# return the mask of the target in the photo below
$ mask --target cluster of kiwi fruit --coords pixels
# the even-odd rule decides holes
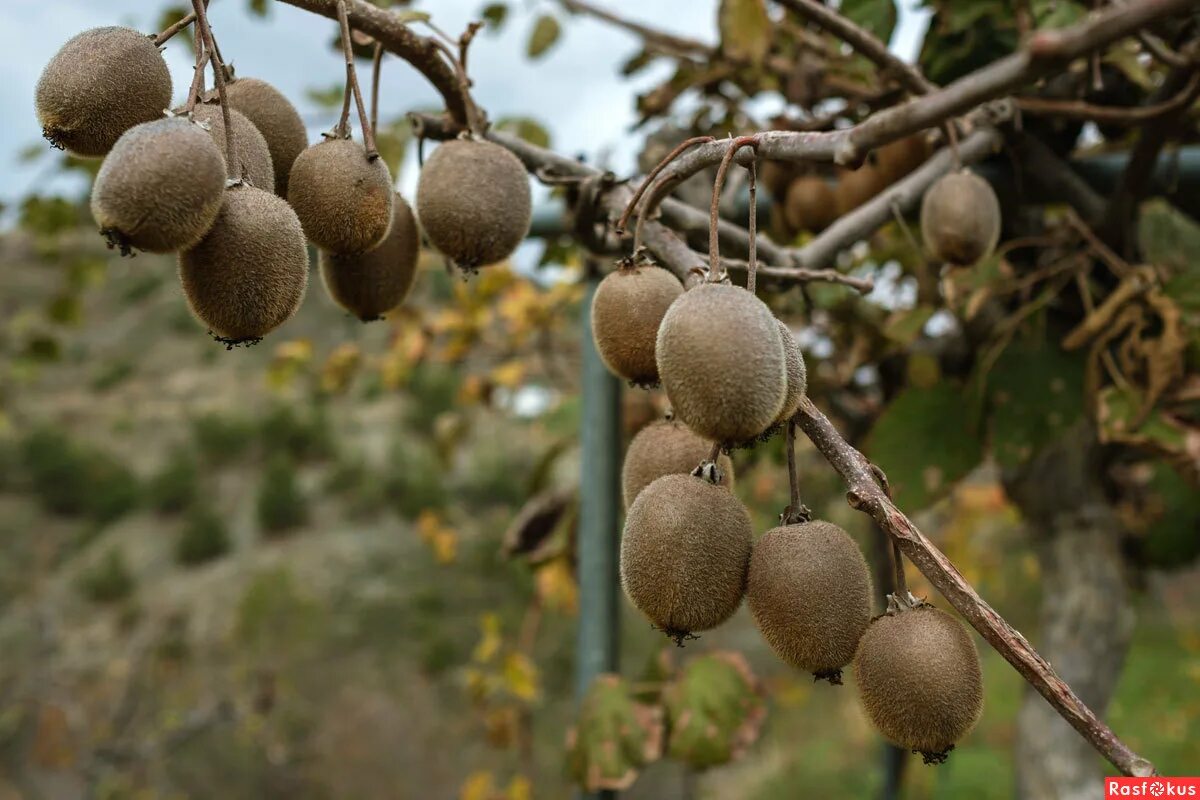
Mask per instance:
[[[801,232],[816,234],[828,227],[839,217],[857,208],[920,166],[931,155],[929,140],[922,134],[915,134],[883,146],[869,155],[865,163],[857,169],[838,168],[831,172],[821,172],[810,166],[797,165],[793,162],[767,161],[763,163],[763,183],[772,196],[777,213],[772,223],[788,239]]]
[[[239,77],[223,66],[226,109],[217,90],[194,97],[188,105],[172,110],[172,78],[154,37],[126,27],[100,27],[83,32],[67,42],[45,68],[36,88],[36,111],[47,140],[79,157],[104,158],[92,190],[91,210],[104,238],[122,252],[178,253],[179,276],[190,310],[217,340],[229,346],[255,343],[295,314],[306,292],[309,267],[307,239],[320,250],[320,270],[331,298],[363,321],[377,318],[401,303],[412,289],[421,239],[411,208],[394,190],[386,163],[340,133],[309,148],[306,126],[289,99],[264,80]]]

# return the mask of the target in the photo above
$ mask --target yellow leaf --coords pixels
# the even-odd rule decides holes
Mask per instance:
[[[481,638],[474,649],[472,657],[476,663],[488,663],[494,658],[501,648],[502,642],[500,618],[496,613],[485,613],[480,619]]]
[[[517,359],[513,359],[493,368],[490,376],[492,381],[497,385],[509,388],[516,388],[524,377],[525,369],[524,363]]]
[[[435,558],[439,564],[446,565],[454,562],[457,554],[457,534],[451,529],[445,528],[438,531],[431,543]]]
[[[470,774],[460,789],[459,800],[490,800],[494,790],[493,775],[488,771],[477,771]]]
[[[761,63],[769,50],[771,42],[772,24],[766,8],[765,0],[722,0],[719,7],[719,25],[722,49],[727,56],[757,65]]]
[[[326,361],[323,367],[320,380],[322,390],[331,394],[339,394],[345,392],[349,387],[362,362],[362,356],[359,347],[352,343],[343,343],[336,348]]]
[[[578,611],[578,588],[566,557],[562,555],[542,565],[535,572],[535,586],[540,600],[546,608],[572,615]]]
[[[532,781],[523,775],[516,775],[510,781],[506,791],[507,800],[532,800],[533,796],[533,790]]]
[[[539,679],[537,667],[527,656],[519,652],[510,652],[505,658],[503,670],[503,676],[505,687],[509,693],[521,700],[531,702],[537,698],[539,693]]]

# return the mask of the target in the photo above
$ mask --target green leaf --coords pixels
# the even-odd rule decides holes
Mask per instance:
[[[560,24],[554,16],[544,14],[537,19],[528,42],[527,53],[530,58],[538,58],[550,49],[558,40],[561,32]]]
[[[721,0],[718,18],[722,51],[731,59],[746,61],[756,65],[761,63],[770,49],[772,30],[772,25],[764,0]]]
[[[1071,0],[1035,0],[1031,5],[1036,27],[1040,29],[1050,29],[1066,27],[1081,21],[1086,15],[1087,11],[1083,6]]]
[[[663,699],[669,722],[670,736],[668,754],[696,769],[717,766],[738,758],[757,740],[767,712],[759,684],[743,656],[733,652],[717,652],[692,660],[663,692]]]
[[[161,31],[167,28],[191,12],[190,6],[182,4],[174,4],[162,10],[159,14],[156,29]],[[192,32],[193,26],[189,26],[178,32],[176,36],[188,48],[193,47],[193,37]]]
[[[1013,467],[1025,462],[1045,445],[1058,438],[1085,413],[1084,390],[1085,364],[1081,356],[1066,353],[1053,344],[1040,341],[1019,341],[1007,347],[988,375],[988,396],[991,403],[991,449],[998,462],[1005,467]]]
[[[375,132],[377,148],[388,167],[393,177],[398,176],[409,143],[412,137],[412,127],[405,116],[385,124],[380,124]]]
[[[509,9],[507,3],[490,3],[483,8],[480,15],[487,25],[488,28],[493,31],[499,31],[503,26],[508,16]]]
[[[527,117],[503,117],[496,122],[494,127],[499,130],[513,134],[530,143],[543,148],[549,148],[551,143],[550,135],[547,129],[537,120]]]
[[[866,453],[888,476],[895,500],[901,507],[914,511],[927,507],[946,492],[959,479],[981,462],[982,446],[971,423],[969,404],[964,400],[962,387],[947,381],[930,388],[910,387],[899,394],[877,420],[867,440]]]
[[[1166,464],[1154,464],[1154,474],[1148,487],[1154,500],[1153,520],[1146,531],[1141,550],[1144,560],[1151,566],[1163,569],[1179,569],[1189,565],[1200,555],[1200,493],[1173,468]]]
[[[885,44],[889,42],[897,22],[897,11],[893,0],[843,0],[839,9],[841,14],[873,34]]]
[[[391,12],[393,17],[403,24],[408,24],[422,22],[427,22],[431,19],[431,15],[427,12],[412,10],[400,10]]]
[[[896,313],[890,317],[885,324],[882,332],[889,340],[902,345],[911,344],[919,335],[934,312],[934,308],[930,306],[917,306],[917,307]]]
[[[250,11],[257,16],[266,16],[268,8],[267,0],[249,0],[248,6]]]
[[[1099,437],[1102,442],[1126,444],[1161,454],[1176,455],[1186,452],[1187,444],[1185,431],[1174,421],[1158,410],[1152,410],[1140,418],[1144,401],[1137,389],[1110,386],[1102,389],[1098,396],[1097,419],[1099,426]]]
[[[661,757],[663,734],[662,709],[635,702],[626,683],[618,675],[604,674],[594,680],[581,705],[576,725],[568,732],[566,745],[568,773],[575,782],[590,792],[605,790],[621,791],[631,786],[642,768]]]
[[[1200,273],[1200,226],[1164,200],[1156,199],[1142,203],[1138,226],[1138,233],[1145,260],[1158,266],[1164,267],[1174,273]]]
[[[323,89],[313,88],[306,88],[305,95],[308,100],[314,104],[326,109],[332,109],[340,107],[343,101],[344,93],[344,87],[341,83],[331,85]]]

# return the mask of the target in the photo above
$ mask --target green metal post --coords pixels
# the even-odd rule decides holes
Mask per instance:
[[[580,596],[576,670],[577,699],[582,699],[593,679],[603,672],[615,672],[618,667],[618,555],[621,500],[619,490],[621,386],[617,378],[607,371],[595,348],[590,325],[591,303],[600,278],[596,270],[589,270],[582,314],[582,390],[580,508],[577,547],[577,566]],[[617,797],[613,791],[586,796],[603,800]]]

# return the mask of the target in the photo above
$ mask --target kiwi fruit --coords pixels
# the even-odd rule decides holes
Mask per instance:
[[[797,342],[789,327],[783,321],[776,319],[784,350],[786,377],[786,392],[783,406],[777,418],[776,423],[783,423],[795,414],[807,388],[807,375],[805,363]]]
[[[415,278],[420,246],[420,237],[412,211],[407,202],[397,192],[393,202],[393,220],[391,228],[383,243],[368,252],[356,255],[345,255],[322,253],[319,262],[323,282],[331,298],[340,306],[365,322],[380,319],[382,314],[396,308],[409,294]]]
[[[234,145],[240,164],[242,178],[257,188],[274,191],[275,181],[273,162],[265,137],[245,115],[231,107],[229,111],[234,137]],[[193,110],[193,119],[205,126],[224,158],[226,154],[226,140],[223,113],[218,103],[200,103]]]
[[[628,512],[620,549],[620,570],[622,585],[631,602],[657,627],[679,643],[694,632],[712,629],[729,618],[738,608],[744,594],[752,541],[752,528],[748,511],[729,489],[692,475],[670,474],[656,479],[637,496]]]
[[[953,265],[962,266],[971,265],[991,254],[999,240],[1001,223],[1001,213],[998,199],[989,183],[967,169],[944,176],[925,192],[922,202],[920,219],[922,234],[927,246],[935,257]]]
[[[294,161],[289,178],[288,201],[296,211],[308,239],[325,251],[346,255],[360,254],[378,246],[386,237],[393,219],[394,194],[390,172],[383,158],[369,159],[363,145],[348,139],[331,138],[305,149]]]
[[[227,189],[218,217],[207,235],[192,248],[179,253],[179,272],[186,298],[194,316],[209,328],[216,339],[230,346],[255,342],[290,318],[299,306],[305,293],[308,276],[308,254],[300,222],[289,205],[270,191],[243,184]]]
[[[873,620],[862,637],[854,665],[861,700],[873,724],[888,740],[924,755],[926,763],[941,763],[957,741],[973,728],[981,713],[983,701],[981,668],[974,642],[961,621],[927,604],[892,611]]]
[[[853,660],[859,641],[871,621],[872,593],[869,568],[858,546],[842,528],[829,522],[813,521],[773,528],[756,542],[750,563],[747,598],[752,615],[765,640],[780,658],[796,667],[834,683],[840,683],[841,669]]]
[[[928,141],[923,134],[914,134],[882,146],[877,152],[877,168],[888,184],[892,183],[909,174],[922,164],[928,158],[930,151]]]
[[[266,142],[274,169],[274,190],[277,195],[286,199],[291,168],[296,158],[308,145],[307,131],[302,119],[296,109],[282,93],[269,83],[255,78],[237,78],[227,84],[226,94],[230,107],[240,112],[257,128]]]
[[[712,454],[712,443],[699,437],[677,420],[661,420],[647,426],[638,432],[627,448],[622,469],[622,481],[624,504],[627,510],[643,489],[663,475],[674,474],[689,474]],[[718,456],[717,465],[721,476],[720,485],[732,489],[734,478],[732,463],[727,455],[722,454]]]
[[[622,267],[608,274],[597,287],[591,305],[591,330],[599,355],[609,370],[637,385],[651,387],[658,383],[659,377],[655,354],[655,345],[658,328],[668,308],[683,292],[682,284],[670,272],[655,265],[633,266],[624,261]]]
[[[110,246],[118,246],[125,255],[134,248],[155,253],[171,252],[193,246],[205,235],[216,219],[224,198],[226,178],[224,162],[219,150],[205,130],[184,118],[170,117],[135,125],[119,138],[101,165],[92,189],[90,210]]]
[[[835,191],[836,210],[839,216],[846,214],[872,199],[888,186],[888,181],[878,168],[871,163],[866,163],[857,170],[841,169]]]
[[[171,103],[172,83],[167,65],[152,38],[128,27],[99,27],[82,32],[65,43],[44,69],[36,87],[35,107],[45,138],[56,146],[82,157],[99,157],[109,152],[123,133],[134,126],[160,118]]]
[[[792,229],[799,231],[809,231],[815,233],[822,231],[836,220],[838,215],[838,201],[834,190],[825,179],[812,175],[807,175],[795,179],[788,187],[784,207],[785,220]]]
[[[758,164],[757,179],[759,184],[765,188],[777,202],[782,202],[786,196],[790,186],[796,179],[798,168],[794,162],[765,159]]]
[[[461,268],[471,270],[501,261],[508,257],[527,235],[531,222],[531,195],[528,177],[522,162],[506,149],[492,142],[470,139],[459,139],[442,143],[426,161],[422,169],[417,190],[417,210],[421,225],[432,244]]]
[[[727,284],[703,283],[684,292],[669,308],[660,325],[656,342],[656,354],[660,380],[677,417],[698,435],[728,447],[753,440],[774,423],[783,407],[787,388],[784,347],[775,317],[763,302],[745,289]]]

